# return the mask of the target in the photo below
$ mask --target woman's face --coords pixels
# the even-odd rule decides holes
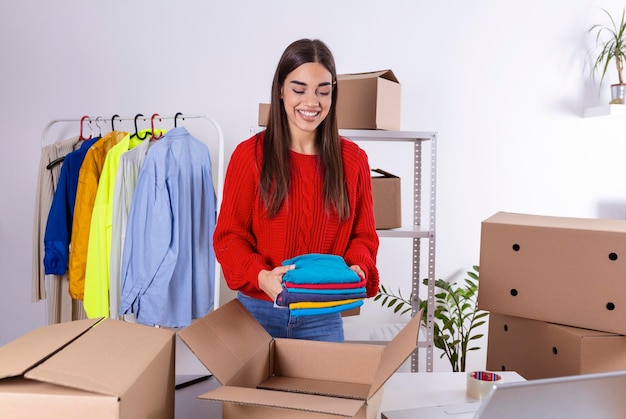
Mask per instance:
[[[328,114],[332,103],[332,75],[321,63],[304,63],[288,74],[281,89],[281,94],[285,111],[288,118],[292,139],[299,135],[313,133]]]

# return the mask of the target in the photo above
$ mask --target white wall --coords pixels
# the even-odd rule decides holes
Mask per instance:
[[[0,166],[0,270],[0,345],[45,322],[45,303],[30,303],[32,221],[41,132],[50,119],[66,117],[149,114],[208,114],[219,122],[225,134],[227,156],[256,124],[257,102],[268,101],[271,78],[278,58],[287,44],[300,37],[316,37],[325,40],[334,52],[340,74],[392,68],[402,84],[402,129],[439,132],[437,211],[437,277],[457,278],[479,260],[480,222],[499,210],[561,216],[625,218],[624,120],[582,118],[583,108],[608,102],[608,95],[590,80],[584,62],[592,39],[585,30],[600,17],[597,6],[620,12],[622,1],[567,0],[510,2],[492,0],[431,2],[422,0],[383,2],[367,0],[320,0],[310,3],[269,0],[265,2],[234,0],[215,2],[195,0],[76,1],[68,0],[49,2],[6,0],[0,3],[0,120],[3,154]],[[410,272],[405,270],[411,254],[381,249],[381,267],[387,284],[409,288]],[[365,325],[399,320],[373,302],[367,302],[360,321]],[[484,367],[484,351],[474,354],[469,368]],[[381,163],[400,165],[390,153]]]

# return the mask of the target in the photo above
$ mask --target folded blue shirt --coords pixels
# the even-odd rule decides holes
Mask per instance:
[[[284,274],[283,281],[299,284],[317,284],[340,283],[356,283],[361,281],[360,277],[348,267],[343,258],[338,255],[311,253],[302,255],[283,261],[281,265],[294,265],[296,269],[291,269]]]

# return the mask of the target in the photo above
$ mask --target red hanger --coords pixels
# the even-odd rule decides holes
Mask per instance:
[[[92,137],[91,133],[90,136],[87,138],[86,139],[83,135],[83,125],[85,120],[88,119],[89,119],[89,123],[91,123],[90,117],[87,115],[86,115],[82,117],[80,121],[80,126],[79,141],[82,140],[88,140],[92,138]]]
[[[152,135],[150,140],[155,140],[160,139],[163,135],[162,133],[158,134],[158,135],[159,136],[155,135],[154,121],[155,117],[158,117],[159,115],[158,113],[154,113],[151,117],[151,129]],[[162,120],[160,117],[159,119],[160,123]]]

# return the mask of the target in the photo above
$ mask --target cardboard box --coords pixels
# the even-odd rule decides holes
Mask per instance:
[[[112,319],[89,319],[40,327],[0,348],[0,418],[125,418],[131,419],[144,418],[172,418],[174,414],[174,332]]]
[[[504,370],[514,370],[527,379],[534,379],[622,370],[626,370],[626,336],[610,333],[578,328],[529,319],[510,316],[492,312],[489,318],[489,327],[486,368],[493,371]]]
[[[375,223],[377,229],[387,229],[398,228],[402,226],[401,211],[401,179],[397,176],[380,169],[372,169],[372,189],[374,208]]]
[[[400,130],[401,104],[401,86],[391,69],[373,72],[349,74],[341,74],[336,77],[339,89],[337,103],[337,116],[340,128],[349,129],[367,129]]]
[[[223,418],[361,418],[377,418],[384,384],[417,347],[417,339],[421,316],[416,315],[387,346],[378,345],[324,342],[305,340],[272,338],[238,300],[233,300],[177,333],[182,340],[223,386],[198,396],[203,399],[223,401]]]
[[[401,86],[391,69],[373,72],[337,75],[339,94],[337,102],[337,121],[339,129],[367,129],[400,130],[401,108]],[[258,126],[266,126],[269,114],[269,104],[259,103]]]
[[[262,127],[263,127],[267,126],[268,118],[269,120],[270,104],[268,103],[259,103],[258,108],[258,125]]]
[[[626,220],[585,219],[517,214],[500,212],[482,222],[480,252],[480,288],[478,296],[479,308],[483,310],[588,329],[626,334],[626,295],[623,291],[626,287]]]

